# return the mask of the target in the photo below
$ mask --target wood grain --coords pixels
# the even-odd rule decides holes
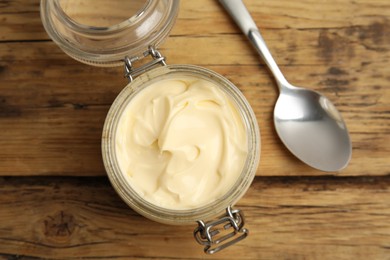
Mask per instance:
[[[310,168],[291,155],[279,140],[273,126],[272,113],[277,94],[275,84],[270,75],[251,47],[219,5],[213,1],[182,1],[180,15],[171,35],[160,48],[171,64],[185,63],[198,65],[212,69],[227,77],[241,89],[251,104],[257,116],[262,136],[262,159],[257,175],[268,176],[337,174],[342,175],[389,175],[388,160],[390,156],[390,92],[389,87],[390,29],[388,1],[367,1],[324,1],[318,4],[308,0],[293,5],[287,1],[268,2],[262,1],[246,1],[255,19],[263,31],[264,36],[287,78],[293,83],[320,91],[329,97],[342,113],[349,128],[353,144],[353,157],[349,167],[339,173],[324,173]],[[94,68],[72,60],[47,38],[40,21],[38,1],[4,1],[0,6],[0,67],[0,148],[0,175],[70,175],[74,176],[105,175],[100,152],[100,139],[103,122],[110,105],[125,84],[122,68]]]
[[[128,259],[132,258],[149,259],[205,259],[202,247],[195,242],[192,235],[194,226],[169,226],[150,221],[134,212],[121,201],[110,186],[106,178],[93,178],[33,177],[28,178],[2,177],[0,181],[0,220],[0,257],[7,259],[32,259],[30,257],[73,259]],[[247,193],[237,206],[245,212],[247,226],[250,230],[249,237],[232,248],[217,253],[212,259],[352,259],[388,259],[390,252],[390,177],[344,178],[316,177],[296,178],[277,177],[269,178],[257,177]]]
[[[349,167],[338,173],[325,173],[309,168],[291,155],[279,140],[273,127],[272,112],[278,93],[274,82],[264,64],[216,0],[181,1],[179,17],[169,37],[160,48],[170,64],[194,64],[211,69],[225,76],[237,85],[247,98],[256,113],[262,136],[262,156],[256,179],[247,193],[237,206],[245,211],[250,237],[233,247],[214,255],[214,259],[390,259],[390,173],[389,169],[390,147],[390,2],[386,0],[269,1],[263,0],[244,0],[261,30],[270,49],[288,80],[295,84],[319,91],[331,99],[342,113],[350,131],[353,144],[353,156]],[[0,177],[0,259],[203,259],[207,257],[192,236],[193,226],[168,226],[147,220],[134,212],[120,200],[106,178],[100,151],[100,138],[105,116],[112,102],[126,84],[122,68],[96,68],[82,64],[69,58],[49,39],[42,26],[39,14],[39,0],[0,0]]]

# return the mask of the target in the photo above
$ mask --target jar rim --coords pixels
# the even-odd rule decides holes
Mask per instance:
[[[260,155],[260,134],[256,118],[249,104],[239,89],[232,83],[220,75],[210,70],[192,65],[169,65],[162,67],[153,69],[137,78],[125,87],[114,102],[109,111],[104,125],[102,139],[102,151],[104,164],[109,178],[113,186],[125,202],[140,214],[150,219],[167,224],[185,224],[200,220],[209,219],[218,215],[228,207],[233,204],[242,197],[252,182],[258,166]],[[116,162],[115,149],[116,130],[120,119],[126,106],[131,99],[146,87],[150,85],[150,81],[158,79],[170,73],[177,75],[184,72],[197,76],[204,76],[221,87],[229,88],[227,93],[232,100],[236,103],[248,135],[248,155],[243,170],[235,183],[227,193],[212,202],[194,209],[177,210],[160,207],[149,202],[142,198],[131,186],[126,180]]]
[[[83,24],[77,22],[67,15],[60,5],[58,0],[41,0],[40,9],[42,22],[46,31],[52,40],[67,54],[78,61],[91,65],[104,67],[121,66],[126,56],[141,59],[144,57],[144,53],[151,46],[159,46],[168,36],[176,20],[179,9],[179,0],[145,0],[144,6],[127,19],[114,25],[106,27],[90,26]]]
[[[60,0],[53,0],[53,11],[57,14],[59,19],[64,23],[68,25],[72,29],[81,33],[99,34],[104,33],[112,33],[116,31],[124,28],[130,24],[128,23],[132,23],[150,8],[154,0],[145,0],[147,1],[143,6],[143,7],[130,17],[119,23],[114,25],[106,26],[96,26],[83,24],[78,22],[73,19],[61,8],[60,4]]]

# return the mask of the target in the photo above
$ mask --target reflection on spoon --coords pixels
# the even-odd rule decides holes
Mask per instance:
[[[276,130],[283,142],[292,153],[309,165],[315,168],[327,171],[336,171],[344,168],[350,159],[351,149],[351,145],[347,129],[340,114],[329,100],[325,97],[316,92],[300,88],[294,88],[292,89],[282,90],[274,111],[274,118]]]

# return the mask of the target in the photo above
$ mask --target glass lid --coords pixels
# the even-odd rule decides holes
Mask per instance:
[[[41,0],[41,17],[45,28],[49,36],[70,56],[84,63],[97,66],[110,66],[123,65],[124,56],[135,57],[143,57],[149,46],[158,46],[168,35],[176,19],[179,7],[179,0],[173,0],[57,0]]]

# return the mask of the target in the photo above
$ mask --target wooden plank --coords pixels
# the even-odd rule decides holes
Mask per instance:
[[[275,29],[283,29],[287,28],[298,29],[323,28],[323,29],[349,27],[353,28],[381,24],[388,20],[390,3],[386,0],[377,0],[373,1],[361,0],[357,1],[339,0],[318,1],[308,0],[293,2],[286,0],[275,1],[257,0],[246,0],[245,2],[258,25],[264,29],[271,29],[275,34]],[[237,33],[237,30],[217,1],[207,0],[200,0],[196,1],[181,1],[180,13],[171,35],[209,35],[221,33]],[[12,41],[49,39],[44,31],[39,14],[39,0],[26,1],[22,0],[4,0],[0,5],[0,41]]]
[[[40,17],[39,10],[39,0],[29,1],[18,0],[6,1],[8,0],[0,2],[0,41],[9,41],[32,40],[48,39],[48,37],[44,30]]]
[[[122,68],[96,68],[79,63],[69,58],[52,42],[0,43],[1,62],[0,60],[1,95],[0,130],[2,134],[0,141],[0,175],[104,175],[100,152],[100,136],[105,116],[111,103],[126,83],[122,76]],[[288,47],[294,40],[282,42],[271,38],[271,43],[281,61],[281,67],[292,82],[315,89],[327,95],[342,112],[350,131],[354,147],[351,165],[340,175],[388,175],[388,160],[390,153],[389,126],[389,112],[388,63],[390,55],[389,51],[381,51],[382,43],[372,43],[372,48],[366,48],[356,41],[356,34],[348,35],[345,29],[337,30],[333,29],[325,33],[335,45],[339,44],[333,33],[349,37],[348,44],[343,47],[337,46],[333,53],[320,56],[316,54],[324,34],[322,30],[302,31],[302,39],[311,39],[312,44],[303,49],[297,48],[295,54],[290,55]],[[275,85],[268,72],[257,59],[245,40],[239,35],[221,35],[217,37],[171,37],[162,49],[170,64],[185,63],[192,63],[212,69],[226,76],[240,88],[248,99],[257,115],[262,133],[262,161],[257,175],[320,175],[324,173],[309,168],[293,157],[283,146],[276,135],[272,121],[272,111],[277,95]],[[186,46],[191,49],[197,46],[211,46],[198,55],[169,46]],[[280,30],[283,39],[290,39],[293,34],[290,30]],[[229,42],[226,56],[220,47],[221,43]],[[283,62],[283,56],[292,58]],[[350,56],[351,49],[356,55]]]
[[[29,178],[1,177],[0,182],[0,258],[11,259],[32,259],[28,257],[79,259],[85,258],[102,259],[128,259],[132,257],[142,259],[205,259],[202,249],[194,240],[192,236],[193,226],[169,226],[150,221],[132,211],[118,197],[105,178],[87,178],[39,177]],[[246,214],[247,227],[250,231],[249,237],[233,247],[218,253],[213,258],[222,259],[388,259],[390,252],[390,177],[335,178],[325,177],[287,178],[275,177],[269,178],[257,177],[246,195],[237,204]]]

